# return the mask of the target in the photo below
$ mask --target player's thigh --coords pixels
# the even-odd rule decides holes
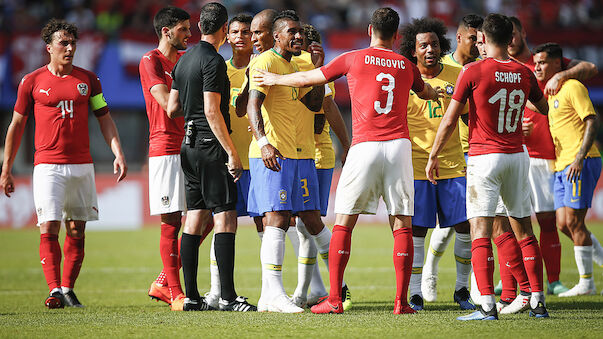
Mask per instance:
[[[251,178],[249,170],[243,170],[240,179],[236,182],[237,190],[237,202],[236,206],[237,216],[247,216],[249,215],[247,210],[249,189],[250,182]]]
[[[524,218],[531,215],[531,200],[529,183],[528,179],[529,165],[529,159],[526,151],[521,153],[507,154],[501,155],[501,162],[506,168],[501,184],[500,195],[507,209],[508,215],[515,218]]]
[[[181,149],[181,166],[184,177],[184,183],[185,195],[187,210],[207,210],[203,197],[201,189],[200,174],[197,162],[199,157],[201,156],[200,152],[196,149],[187,145],[183,145]],[[188,219],[188,212],[187,217]]]
[[[199,170],[201,190],[206,207],[216,213],[232,210],[236,210],[237,194],[236,184],[227,167],[228,157],[226,153],[217,140],[202,143],[199,147],[201,155],[197,162]]]
[[[88,221],[98,220],[98,208],[94,169],[93,164],[74,164],[65,166],[68,172],[67,189],[65,196],[64,217],[66,219]]]
[[[351,215],[367,213],[368,214],[375,214],[377,210],[380,194],[379,190],[383,179],[383,170],[384,154],[380,142],[362,142],[351,147],[342,170],[336,192],[335,205],[335,213],[340,214]]]
[[[334,169],[330,168],[331,169],[317,169],[317,174],[319,187],[320,205],[320,211],[322,216],[326,216],[327,214],[330,195],[330,191],[333,173]]]
[[[319,182],[315,165],[314,159],[297,159],[297,168],[295,180],[293,206],[293,213],[301,211],[316,211],[320,210]]]
[[[256,215],[262,215],[267,212],[278,211],[292,211],[293,207],[292,202],[292,194],[294,194],[296,163],[293,159],[276,159],[280,165],[281,170],[277,172],[266,168],[261,158],[250,158],[250,171],[251,179],[249,188],[248,203],[248,211]]]
[[[436,192],[436,187],[427,180],[414,180],[414,215],[412,218],[413,229],[416,226],[428,228],[433,228],[436,224],[437,207]]]
[[[530,162],[528,178],[530,186],[532,207],[533,207],[535,213],[554,211],[554,167],[553,160],[536,158],[530,158]]]
[[[384,150],[385,160],[383,164],[382,176],[383,176],[381,192],[388,211],[388,215],[399,215],[412,216],[414,212],[414,180],[411,145],[410,140],[403,138],[382,142],[382,146]]]
[[[168,155],[153,157],[149,157],[149,192],[150,214],[155,215],[166,214],[186,210],[186,200],[184,186],[184,175],[181,167],[180,154]]]
[[[438,207],[438,219],[441,228],[454,226],[467,220],[466,209],[466,177],[458,177],[454,178],[438,180],[438,184],[436,187]]]
[[[593,194],[601,172],[601,158],[586,158],[584,161],[582,170],[579,178],[571,182],[567,178],[568,168],[564,169],[559,176],[559,178],[563,187],[563,206],[571,207],[573,209],[577,210],[589,208],[591,207]]]
[[[61,221],[62,219],[68,178],[65,169],[65,165],[47,164],[39,164],[34,167],[32,183],[34,202],[38,219],[38,225],[48,221]]]
[[[498,164],[499,160],[499,154],[484,154],[486,155],[469,156],[467,164],[467,179],[466,198],[467,218],[470,219],[476,217],[493,217],[496,213],[496,208],[500,193],[501,177],[501,169]]]

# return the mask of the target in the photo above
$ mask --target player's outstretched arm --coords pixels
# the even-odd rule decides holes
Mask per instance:
[[[568,181],[573,182],[579,178],[583,167],[583,162],[594,141],[600,124],[598,115],[591,115],[584,118],[585,127],[584,136],[582,144],[574,160],[568,168],[567,177]]]
[[[334,101],[333,96],[329,96],[324,99],[323,105],[323,109],[325,113],[325,116],[335,134],[339,140],[343,148],[341,159],[343,165],[350,147],[349,133],[346,126],[340,111],[337,105]]]
[[[430,84],[426,83],[425,83],[423,91],[419,92],[416,93],[418,97],[424,100],[429,100],[438,101],[439,103],[439,99],[443,97],[444,93],[444,90],[439,87],[437,87],[433,88]]]
[[[126,177],[128,169],[121,145],[121,144],[118,132],[110,113],[107,113],[99,117],[97,117],[100,127],[101,132],[103,135],[107,144],[110,146],[111,150],[115,157],[114,164],[114,174],[118,174],[117,182],[121,181]]]
[[[4,160],[0,177],[0,187],[4,192],[8,198],[14,191],[14,180],[12,174],[12,167],[23,135],[27,120],[27,117],[17,112],[13,112],[12,120],[8,128],[5,141],[4,152]]]
[[[223,116],[220,110],[221,93],[215,92],[204,92],[204,112],[208,123],[213,133],[216,137],[221,145],[228,155],[228,161],[227,165],[229,173],[233,176],[235,182],[238,181],[241,176],[243,169],[240,158],[235,148],[229,133]]]
[[[325,94],[324,85],[316,85],[318,86],[313,86],[312,90],[305,95],[300,101],[310,110],[314,112],[319,112],[322,107],[323,102]]]
[[[173,118],[182,116],[184,115],[181,106],[179,98],[179,91],[175,89],[171,89],[167,104],[167,108],[166,112],[169,118]]]
[[[247,107],[249,95],[249,81],[245,81],[244,86],[239,93],[236,99],[235,104],[235,110],[236,114],[238,117],[242,117],[246,115],[247,113]],[[249,73],[249,69],[247,69],[246,72],[246,76],[248,79]]]
[[[324,85],[327,81],[327,80],[321,70],[317,68],[309,71],[292,73],[285,75],[274,74],[263,70],[258,69],[254,69],[253,80],[262,86],[270,86],[279,85],[299,88],[320,85]]]
[[[284,158],[280,152],[274,146],[270,144],[264,130],[264,124],[261,112],[261,108],[266,95],[255,89],[249,91],[249,98],[247,108],[247,113],[251,129],[260,149],[261,149],[262,159],[266,167],[273,171],[280,171],[281,167],[276,158]]]
[[[598,67],[593,63],[585,61],[574,59],[567,66],[566,70],[556,73],[546,84],[544,91],[544,95],[556,95],[564,81],[571,79],[575,79],[582,82],[592,78],[598,74]]]
[[[434,171],[435,173],[435,177],[439,177],[439,171],[438,156],[453,133],[458,123],[459,117],[463,110],[464,105],[454,99],[451,99],[449,106],[439,126],[426,167],[426,174],[429,181],[433,184],[437,184],[434,177]]]
[[[538,102],[532,103],[529,99],[526,103],[526,107],[531,110],[547,116],[549,107],[548,106],[548,101],[547,99],[544,95]]]

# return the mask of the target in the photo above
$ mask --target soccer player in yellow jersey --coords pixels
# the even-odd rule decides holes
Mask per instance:
[[[286,295],[282,280],[282,265],[284,257],[285,232],[289,227],[289,221],[293,213],[303,210],[303,195],[297,170],[298,162],[296,130],[295,126],[298,114],[302,114],[298,101],[313,111],[320,110],[324,95],[324,86],[316,86],[312,88],[297,88],[285,86],[260,86],[251,78],[258,69],[280,74],[289,74],[299,71],[298,66],[290,57],[300,54],[303,41],[303,29],[295,12],[285,11],[278,14],[273,22],[274,47],[254,59],[254,66],[249,72],[249,95],[247,112],[254,137],[249,149],[251,180],[248,207],[248,211],[264,215],[264,232],[260,256],[262,264],[263,286],[259,310],[289,313],[301,313],[303,309],[295,305]]]
[[[585,223],[585,216],[591,205],[594,190],[601,172],[602,164],[599,151],[593,143],[599,126],[599,121],[585,86],[577,80],[567,79],[556,94],[548,97],[549,109],[549,125],[556,152],[554,185],[555,197],[554,201],[558,228],[562,229],[567,227],[571,233],[576,261],[580,277],[579,283],[568,291],[559,294],[560,297],[595,294],[596,290],[593,277],[593,241]],[[546,82],[562,70],[563,51],[558,44],[548,43],[537,47],[534,51],[535,75],[539,81]]]
[[[451,98],[457,77],[461,70],[458,66],[440,63],[441,55],[450,49],[450,41],[445,37],[447,29],[441,19],[424,18],[415,20],[403,28],[402,35],[401,54],[405,56],[416,63],[423,79],[433,87],[445,88],[445,96],[438,101],[424,100],[411,93],[408,105],[408,121],[412,150],[412,161],[414,170],[415,204],[414,216],[412,220],[414,252],[413,266],[410,284],[410,306],[417,311],[423,309],[423,297],[421,289],[422,270],[425,251],[424,244],[427,229],[436,227],[436,215],[441,229],[454,227],[457,232],[455,247],[455,256],[457,264],[457,279],[453,298],[464,310],[476,308],[469,300],[468,280],[471,269],[471,243],[465,205],[466,179],[464,173],[465,163],[457,128],[439,157],[442,164],[436,186],[429,182],[423,169],[427,163],[437,130]]]

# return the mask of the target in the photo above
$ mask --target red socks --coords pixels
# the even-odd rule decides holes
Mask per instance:
[[[334,305],[342,302],[342,284],[344,271],[350,256],[352,228],[338,225],[335,225],[333,229],[329,250],[329,265],[330,291],[329,302]]]
[[[180,282],[179,269],[179,257],[178,236],[181,225],[180,223],[172,225],[163,223],[161,225],[160,248],[160,253],[163,265],[163,269],[162,273],[164,273],[170,290],[172,299],[183,293]]]
[[[84,259],[84,248],[85,238],[76,238],[66,235],[63,251],[64,251],[64,257],[62,281],[62,286],[70,288],[73,288],[76,280],[80,272],[81,266]]]
[[[410,279],[412,271],[412,267],[414,251],[412,236],[412,228],[406,227],[397,230],[393,232],[394,240],[393,260],[395,269],[397,290],[396,295],[396,300],[400,300],[404,305],[406,302]]]
[[[40,234],[40,243],[39,250],[41,265],[42,263],[43,272],[50,290],[52,291],[55,288],[60,288],[60,275],[61,251],[60,245],[58,241],[58,234]]]
[[[494,260],[493,256],[492,245],[489,238],[479,238],[472,241],[472,258],[471,260],[478,286],[481,295],[493,295],[494,293],[493,279],[494,265]]]
[[[555,217],[550,218],[539,218],[540,228],[541,228],[540,239],[540,248],[543,260],[546,267],[548,282],[551,283],[559,280],[561,260],[561,246],[557,229]]]
[[[521,252],[523,257],[523,261],[527,275],[528,276],[531,289],[531,292],[543,292],[543,264],[539,246],[535,236],[531,236],[519,242],[519,246],[521,247]]]
[[[500,265],[502,267],[504,264],[506,271],[507,269],[519,284],[520,290],[526,292],[530,292],[530,282],[526,273],[526,270],[522,261],[521,252],[515,236],[512,232],[505,232],[494,240],[497,247]],[[506,297],[510,298],[514,298],[516,294],[516,290],[515,283],[509,279],[509,274],[503,274],[503,269],[501,268],[501,277],[503,284],[503,289],[507,289]]]

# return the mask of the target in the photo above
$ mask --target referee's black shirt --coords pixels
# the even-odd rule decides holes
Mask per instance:
[[[186,122],[193,120],[195,124],[197,132],[197,138],[216,138],[207,121],[204,110],[204,92],[215,92],[221,94],[220,109],[223,116],[229,133],[231,134],[229,109],[228,107],[230,96],[230,83],[227,74],[227,70],[225,62],[222,56],[218,54],[213,45],[205,41],[201,41],[189,50],[179,59],[172,72],[173,81],[172,88],[179,91],[179,98],[184,114],[184,118]]]

